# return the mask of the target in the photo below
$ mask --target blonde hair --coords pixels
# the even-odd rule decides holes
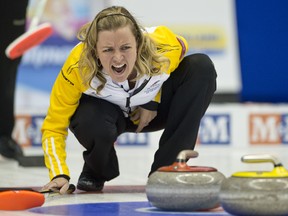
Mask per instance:
[[[98,33],[101,31],[106,31],[115,30],[122,27],[130,26],[132,32],[135,37],[137,45],[137,55],[135,64],[135,68],[139,75],[135,79],[139,78],[145,74],[152,76],[162,73],[164,64],[166,68],[170,60],[157,52],[157,48],[154,42],[147,34],[143,34],[144,30],[136,21],[134,17],[123,7],[113,6],[103,10],[97,14],[93,21],[84,25],[80,30],[78,34],[78,39],[84,43],[84,48],[79,60],[79,67],[80,73],[86,85],[90,85],[92,79],[96,76],[102,84],[96,88],[98,94],[103,89],[106,82],[105,78],[101,72],[102,67],[97,58],[96,44],[98,39]]]

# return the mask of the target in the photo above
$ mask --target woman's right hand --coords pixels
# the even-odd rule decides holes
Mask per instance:
[[[138,107],[132,114],[130,117],[131,121],[138,123],[138,126],[136,130],[136,133],[138,133],[142,131],[144,127],[148,126],[151,121],[157,116],[157,111],[153,111],[145,109],[141,107]]]

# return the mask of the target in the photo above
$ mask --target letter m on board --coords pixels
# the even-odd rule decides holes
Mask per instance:
[[[249,130],[250,136],[250,143],[253,144],[278,144],[282,143],[281,134],[281,125],[282,119],[280,114],[251,114],[249,119],[250,131]]]
[[[197,142],[201,144],[229,144],[231,141],[230,120],[231,121],[230,115],[224,114],[220,114],[214,115],[210,114],[206,114],[202,119],[200,125],[198,137],[198,141]]]

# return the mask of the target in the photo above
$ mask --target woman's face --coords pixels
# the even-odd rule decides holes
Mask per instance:
[[[133,69],[135,64],[137,53],[137,47],[136,40],[129,26],[125,26],[127,27],[122,27],[116,30],[106,31],[100,31],[98,35],[97,49],[97,53],[102,65],[105,72],[111,77],[113,81],[120,82],[127,80]]]

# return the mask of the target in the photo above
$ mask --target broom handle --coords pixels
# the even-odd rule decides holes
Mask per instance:
[[[38,24],[43,13],[45,6],[47,2],[47,0],[40,0],[37,6],[35,14],[32,19],[30,24],[29,29],[30,30],[36,27],[37,27]]]

